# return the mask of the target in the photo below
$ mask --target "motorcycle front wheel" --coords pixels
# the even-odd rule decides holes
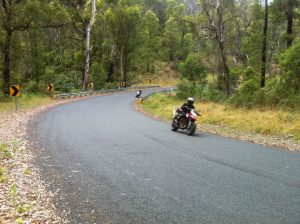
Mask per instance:
[[[196,130],[196,124],[193,122],[190,126],[186,131],[186,134],[190,136],[194,134]]]
[[[171,125],[171,130],[173,131],[177,131],[178,129],[177,124],[174,118]]]

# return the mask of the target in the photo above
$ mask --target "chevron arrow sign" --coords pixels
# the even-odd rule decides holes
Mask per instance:
[[[20,97],[20,85],[11,85],[10,88],[10,96],[16,96]]]
[[[54,88],[52,84],[48,84],[48,87],[47,88],[49,92],[50,92],[54,90]]]

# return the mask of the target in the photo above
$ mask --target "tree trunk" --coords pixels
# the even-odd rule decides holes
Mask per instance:
[[[261,76],[261,87],[262,89],[265,85],[265,81],[266,65],[266,58],[267,42],[267,38],[268,20],[268,0],[265,0],[265,10],[264,21],[263,36],[262,53],[262,59]]]
[[[224,26],[223,15],[223,11],[220,4],[218,2],[217,7],[218,22],[217,20],[218,26],[215,34],[215,38],[218,44],[219,50],[221,55],[222,71],[222,76],[224,83],[225,93],[228,97],[230,94],[230,87],[229,72],[229,68],[227,64],[227,60],[224,48],[224,38],[225,40],[224,33]]]
[[[287,19],[287,48],[289,48],[292,44],[293,39],[292,35],[293,31],[292,32],[293,24],[293,1],[295,0],[288,0],[287,5],[287,14],[286,12]]]
[[[88,80],[90,67],[90,35],[91,29],[95,21],[96,7],[96,0],[91,0],[91,10],[92,12],[90,20],[88,24],[86,24],[85,29],[85,44],[84,63],[84,69],[83,80],[83,84],[82,88],[85,89],[87,89],[88,84]]]
[[[114,80],[114,76],[113,78],[115,71],[116,64],[115,62],[116,46],[113,40],[112,39],[111,50],[109,60],[109,69],[106,82],[113,82]]]
[[[4,83],[3,87],[4,91],[5,94],[9,94],[10,78],[11,78],[10,73],[10,49],[11,43],[12,31],[10,30],[9,29],[6,33],[5,41],[4,45],[3,54],[3,75]]]
[[[124,73],[124,60],[125,62],[124,57],[124,52],[125,54],[124,49],[125,48],[124,45],[121,47],[120,56],[120,70],[121,80],[122,82],[126,82],[125,76]]]

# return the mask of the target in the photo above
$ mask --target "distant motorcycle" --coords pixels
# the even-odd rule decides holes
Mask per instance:
[[[174,108],[173,113],[174,117],[171,125],[171,129],[172,131],[176,131],[179,129],[181,129],[186,130],[186,134],[190,136],[194,134],[196,130],[196,125],[197,115],[201,115],[199,113],[192,109],[188,110],[185,116],[180,116],[182,115],[178,114],[176,110]]]
[[[136,98],[139,98],[141,96],[142,92],[141,90],[138,90],[136,94]]]

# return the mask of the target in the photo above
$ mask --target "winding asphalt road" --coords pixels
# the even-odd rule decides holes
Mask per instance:
[[[147,117],[133,110],[134,92],[102,96],[58,106],[41,115],[38,120],[31,124],[32,138],[39,147],[37,163],[40,167],[46,181],[50,182],[50,189],[58,191],[58,209],[69,211],[68,217],[72,223],[160,223],[205,223],[300,223],[300,153],[291,152],[269,148],[254,144],[224,138],[200,132],[191,137],[179,132],[172,132],[168,124]]]

